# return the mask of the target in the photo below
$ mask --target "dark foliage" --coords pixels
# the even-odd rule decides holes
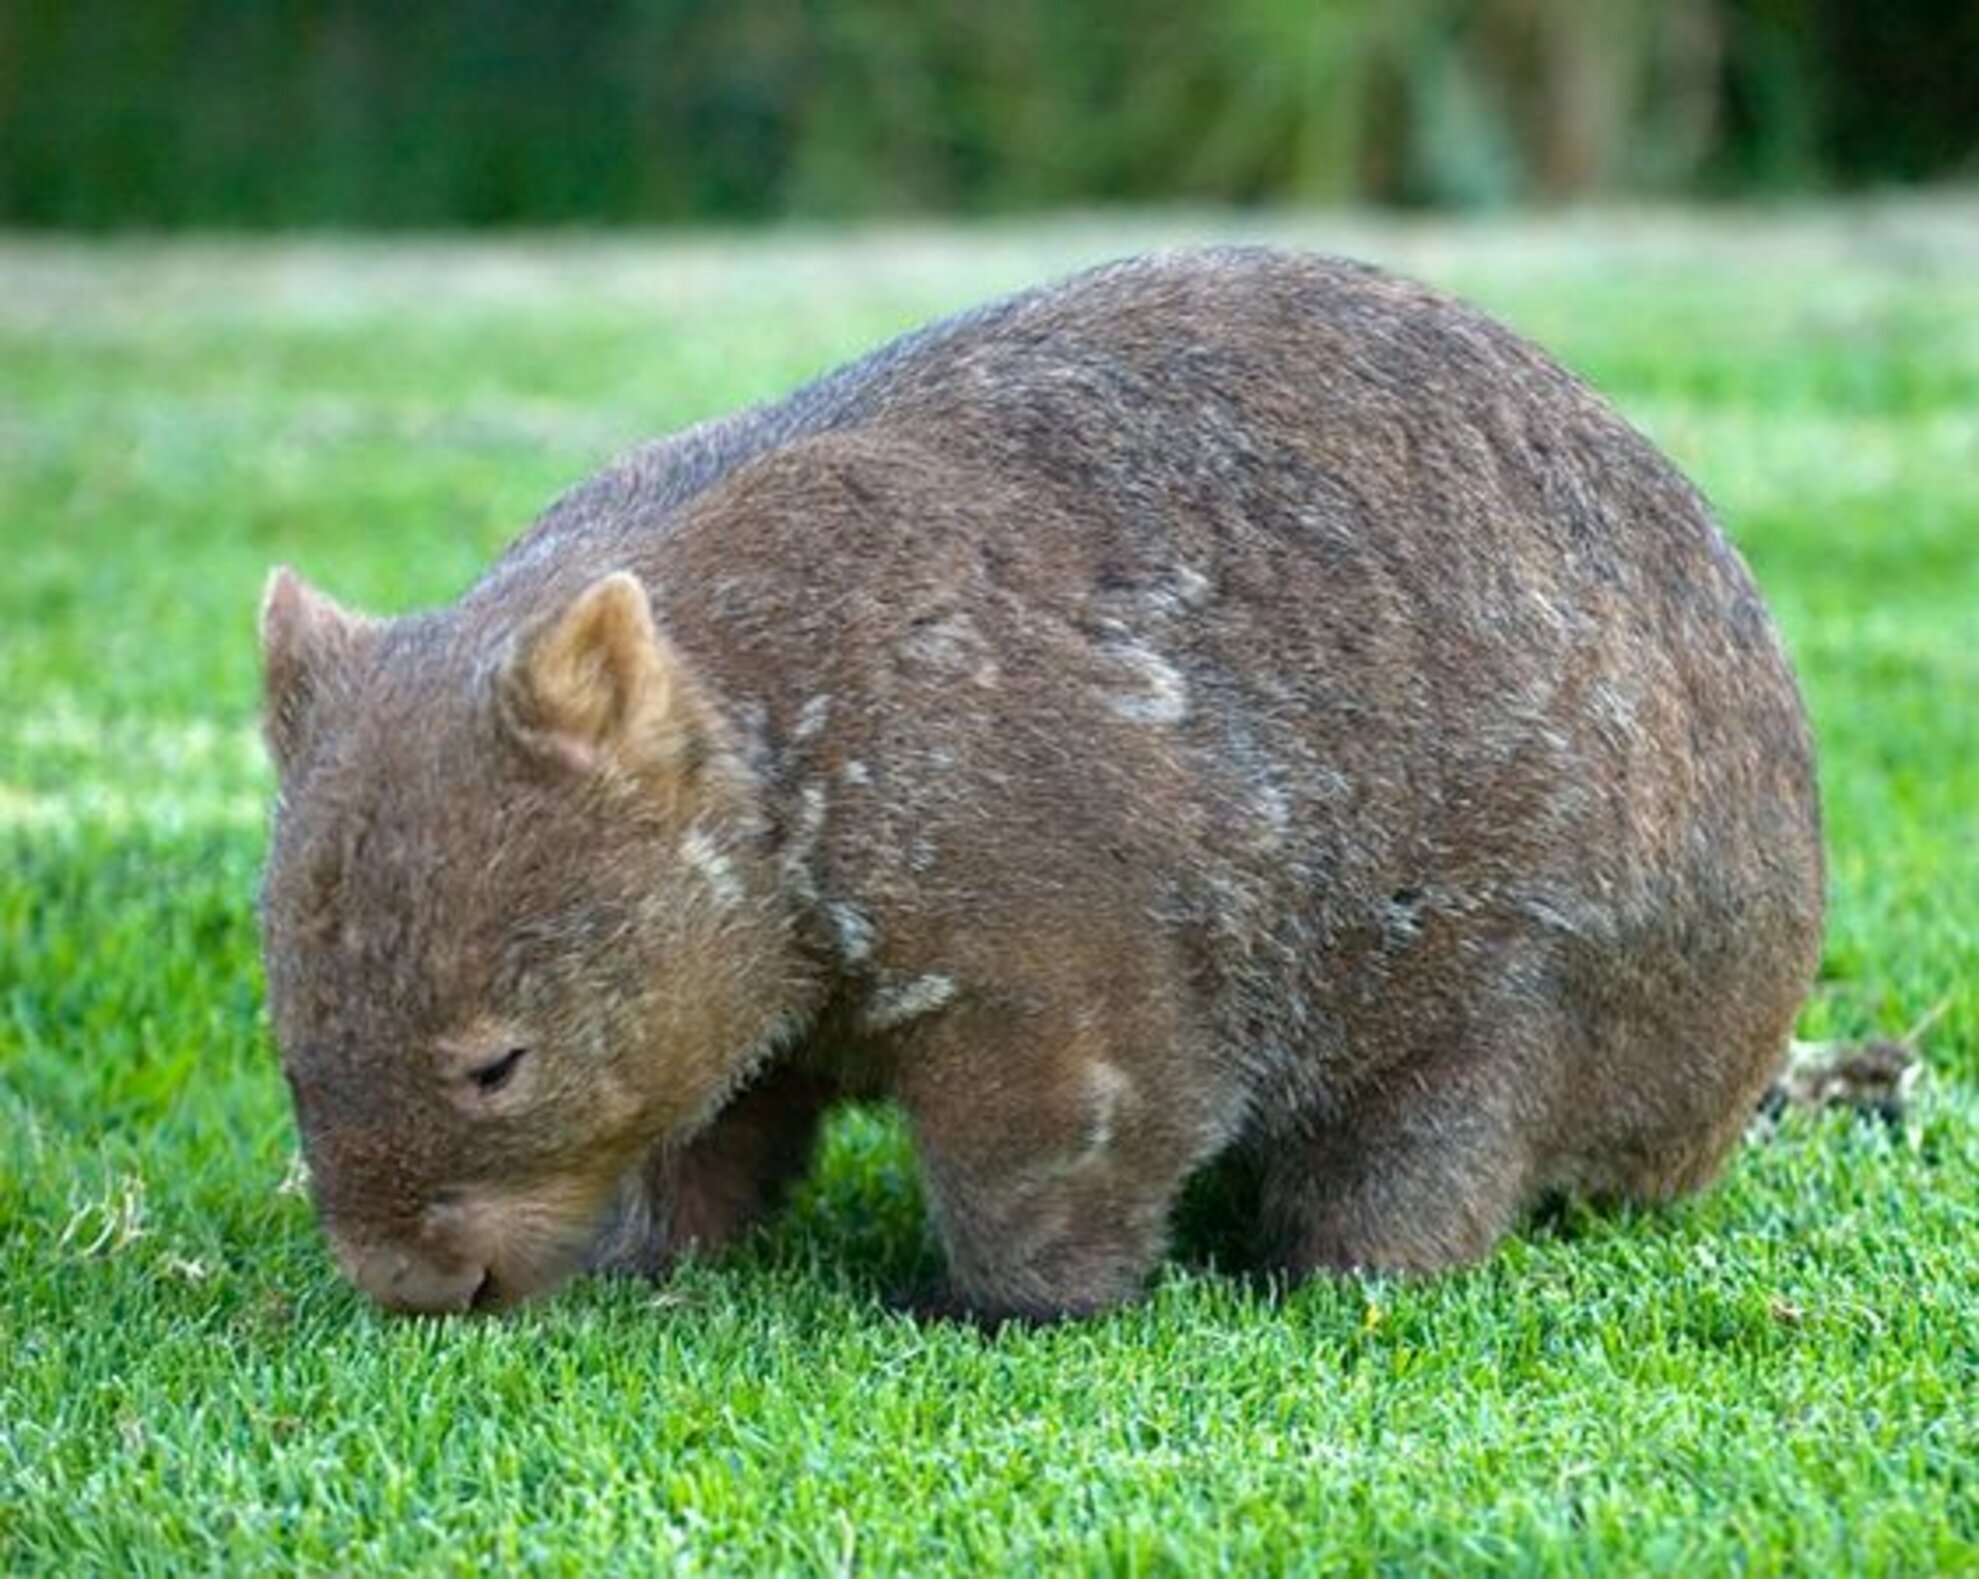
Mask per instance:
[[[1458,205],[1703,186],[1740,190],[1952,174],[1971,167],[1976,136],[1968,65],[1979,51],[1979,11],[1956,0],[1367,0],[1231,0],[1214,7],[1149,7],[1126,0],[1008,0],[997,6],[908,0],[257,0],[0,0],[0,222],[55,226],[591,223],[913,211],[964,212],[1091,202],[1376,200]]]

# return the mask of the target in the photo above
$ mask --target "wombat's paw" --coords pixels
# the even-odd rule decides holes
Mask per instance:
[[[585,1272],[610,1276],[657,1279],[669,1271],[678,1258],[678,1245],[669,1230],[667,1220],[644,1180],[634,1177],[623,1184],[608,1218],[586,1254],[583,1265]]]
[[[662,1248],[642,1246],[626,1247],[601,1247],[594,1247],[583,1264],[583,1272],[607,1277],[659,1281],[671,1271],[679,1258]]]
[[[896,1290],[882,1298],[885,1310],[925,1324],[967,1326],[991,1336],[1010,1330],[1036,1330],[1094,1315],[1114,1307],[1114,1301],[1009,1304],[971,1299],[945,1284]]]

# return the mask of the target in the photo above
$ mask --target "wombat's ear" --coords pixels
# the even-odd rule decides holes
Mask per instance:
[[[374,622],[349,612],[282,565],[271,572],[262,599],[260,623],[264,684],[262,723],[265,739],[279,772],[286,772],[296,757],[306,733],[310,712],[330,673],[347,658]]]
[[[708,749],[712,716],[678,654],[659,632],[643,585],[632,573],[618,570],[593,582],[562,608],[521,634],[497,677],[496,708],[504,727],[525,749],[578,771],[594,771],[609,765],[670,781],[671,789],[683,789]]]

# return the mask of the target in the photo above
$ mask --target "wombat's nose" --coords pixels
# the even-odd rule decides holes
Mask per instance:
[[[335,1243],[336,1256],[350,1280],[381,1305],[400,1312],[440,1314],[467,1311],[481,1302],[492,1281],[488,1267],[471,1262],[438,1262],[394,1244],[363,1248],[340,1240]]]

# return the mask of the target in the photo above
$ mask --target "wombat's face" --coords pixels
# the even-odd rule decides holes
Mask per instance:
[[[609,576],[516,637],[475,636],[435,619],[385,624],[355,619],[280,571],[263,608],[268,734],[283,779],[264,894],[264,942],[271,1011],[323,1225],[346,1273],[377,1300],[400,1309],[446,1310],[508,1303],[551,1286],[581,1262],[620,1183],[652,1147],[709,1117],[776,1021],[786,952],[753,822],[751,787],[724,747],[719,723],[654,628],[645,595],[630,575]]]

